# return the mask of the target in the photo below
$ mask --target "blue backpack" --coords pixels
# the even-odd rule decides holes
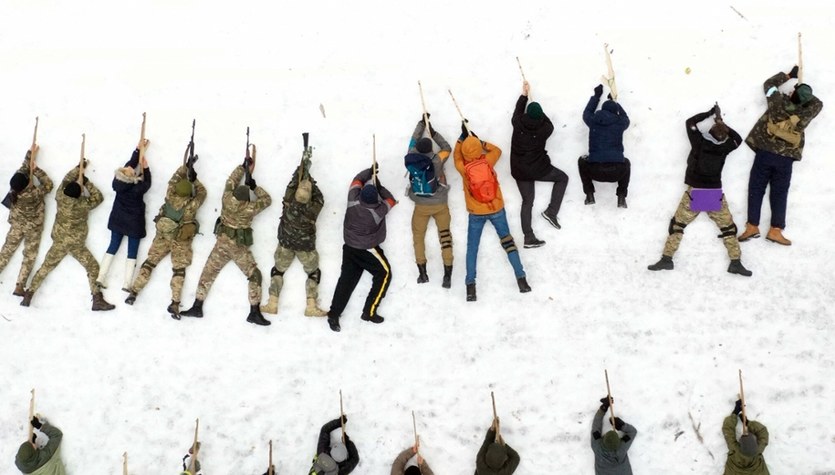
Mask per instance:
[[[405,156],[405,165],[409,173],[411,190],[415,195],[422,196],[430,196],[434,194],[438,187],[438,180],[435,174],[434,167],[431,158],[421,153],[410,153]]]

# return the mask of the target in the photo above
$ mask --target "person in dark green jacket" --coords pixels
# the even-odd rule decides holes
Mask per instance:
[[[609,397],[600,398],[601,405],[595,415],[592,426],[591,446],[595,456],[595,475],[632,475],[631,467],[627,453],[637,434],[636,428],[617,417],[613,419],[614,428],[602,435],[602,424],[604,416],[609,409]],[[624,434],[622,438],[618,431],[622,431]]]
[[[738,441],[736,435],[737,420],[742,420],[742,401],[737,399],[733,413],[724,419],[722,430],[728,449],[728,454],[725,466],[724,475],[770,475],[763,454],[769,440],[769,434],[767,428],[759,422],[751,420],[746,420],[747,434],[743,428],[743,434]]]
[[[59,429],[50,425],[42,416],[36,415],[30,422],[33,427],[49,438],[48,443],[40,448],[36,443],[37,433],[33,433],[32,440],[24,442],[19,448],[15,458],[15,465],[23,474],[44,475],[66,475],[66,471],[60,457],[60,447],[63,435]]]
[[[475,475],[510,475],[514,473],[520,461],[520,456],[513,448],[505,443],[500,435],[497,441],[496,432],[496,425],[499,420],[494,420],[493,425],[488,429],[483,443],[477,455]]]

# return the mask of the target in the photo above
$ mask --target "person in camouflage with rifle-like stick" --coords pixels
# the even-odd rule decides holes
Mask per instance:
[[[315,317],[325,317],[328,313],[317,306],[318,289],[321,273],[319,267],[319,257],[316,247],[316,220],[324,204],[324,198],[314,179],[310,175],[312,148],[308,146],[308,133],[303,133],[304,149],[301,163],[293,173],[291,180],[286,189],[283,200],[283,209],[278,228],[278,236],[279,244],[275,252],[275,265],[271,271],[271,283],[269,289],[269,303],[261,308],[262,313],[277,314],[278,299],[283,285],[283,276],[295,259],[299,259],[308,278],[305,285],[307,300],[304,316]]]

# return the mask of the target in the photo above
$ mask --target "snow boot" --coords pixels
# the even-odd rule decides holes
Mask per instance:
[[[385,318],[377,314],[370,316],[364,313],[361,317],[362,320],[371,322],[377,324],[383,323]]]
[[[524,241],[524,248],[537,248],[543,246],[546,242],[539,239],[534,235],[529,236],[525,236]]]
[[[517,279],[517,282],[520,293],[526,293],[531,291],[531,287],[527,284],[526,277],[521,277]]]
[[[115,305],[109,303],[105,300],[101,291],[92,294],[92,311],[107,311],[115,309]]]
[[[21,306],[28,307],[30,306],[31,302],[34,292],[30,290],[27,290],[23,292],[23,299],[20,304]]]
[[[23,284],[17,283],[14,290],[12,294],[19,297],[24,297],[25,295],[25,290]]]
[[[657,263],[648,266],[648,270],[654,271],[665,270],[674,270],[674,264],[672,258],[663,254],[661,258]]]
[[[748,277],[752,276],[752,272],[743,266],[740,259],[732,259],[729,266],[727,272],[744,276]]]
[[[304,315],[308,317],[323,317],[327,316],[327,312],[318,307],[318,304],[315,298],[307,298],[307,304],[305,310]]]
[[[203,318],[203,312],[202,308],[203,304],[203,301],[196,298],[192,306],[192,307],[184,311],[180,312],[180,315],[183,316],[198,318]]]
[[[625,196],[618,196],[617,199],[617,207],[620,208],[624,208],[624,209],[628,208],[627,205]]]
[[[751,223],[746,223],[746,227],[744,231],[738,238],[738,242],[743,242],[747,241],[751,239],[755,239],[760,237],[760,232],[758,226],[750,224]]]
[[[442,287],[447,289],[451,288],[451,278],[453,267],[452,265],[445,265],[444,268],[444,274],[442,283]]]
[[[332,317],[328,315],[327,321],[330,328],[333,332],[339,332],[341,331],[341,327],[339,323],[339,317]]]
[[[596,203],[593,193],[586,193],[586,195],[584,203],[586,205],[592,205]]]
[[[124,278],[124,282],[122,290],[126,292],[131,292],[131,288],[133,280],[133,276],[136,266],[136,259],[127,259],[126,262],[125,273]]]
[[[542,212],[542,217],[546,219],[551,225],[557,229],[561,229],[561,226],[556,215],[551,216],[553,215],[548,214],[547,210]]]
[[[260,310],[259,305],[251,305],[250,312],[246,320],[247,322],[262,326],[267,326],[271,325],[271,322],[265,319],[262,314]]]
[[[267,304],[260,307],[261,312],[271,314],[277,314],[278,302],[278,296],[269,295],[268,302]]]
[[[472,302],[477,300],[476,291],[476,285],[477,284],[474,283],[470,284],[466,284],[466,301],[471,302]]]
[[[100,266],[99,273],[96,280],[100,288],[104,289],[107,288],[106,284],[107,276],[108,272],[113,260],[114,256],[113,254],[105,253],[102,259]]]
[[[766,240],[785,246],[789,246],[793,243],[789,239],[785,238],[782,234],[782,229],[775,227],[771,227],[768,233],[767,232]]]
[[[429,280],[428,276],[426,272],[426,265],[425,263],[423,264],[417,264],[418,272],[419,270],[419,275],[417,279],[417,283],[420,284],[429,282]]]
[[[172,319],[179,320],[181,319],[179,309],[180,302],[172,300],[172,301],[166,310],[168,311]]]
[[[129,294],[125,301],[126,304],[133,305],[135,302],[137,295],[137,293],[133,291],[129,291]]]

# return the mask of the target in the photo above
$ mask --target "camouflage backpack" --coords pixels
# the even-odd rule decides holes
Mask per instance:
[[[796,126],[800,119],[795,115],[791,115],[788,119],[774,123],[771,119],[768,120],[766,129],[769,134],[785,141],[792,145],[792,148],[799,148],[801,141],[801,133],[796,130]]]

